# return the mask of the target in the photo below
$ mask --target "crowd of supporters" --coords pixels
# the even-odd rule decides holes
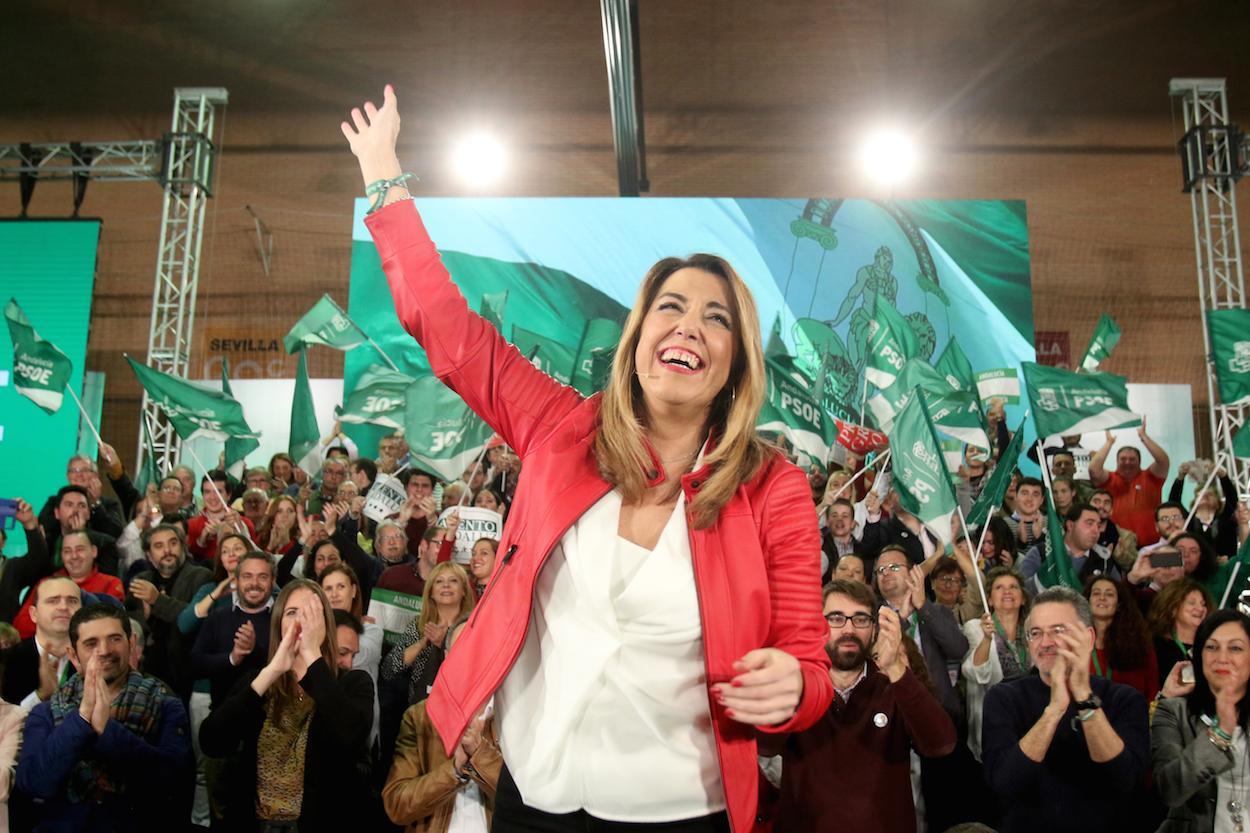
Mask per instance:
[[[445,482],[415,465],[400,434],[382,440],[377,459],[363,458],[335,426],[316,472],[304,472],[284,453],[238,477],[178,466],[140,493],[115,449],[102,445],[99,462],[74,456],[55,496],[22,495],[16,519],[28,553],[5,561],[0,582],[0,796],[6,796],[9,830],[140,831],[196,826],[229,831],[486,831],[502,762],[489,704],[460,739],[439,739],[423,705],[474,606],[487,603],[498,543],[493,537],[461,542],[458,507],[473,506],[506,515],[523,466],[515,454],[497,444],[456,480]],[[957,530],[951,550],[901,506],[885,472],[857,478],[863,460],[808,471],[822,531],[823,596],[835,697],[827,715],[804,733],[760,736],[760,830],[1243,830],[1249,809],[1250,621],[1224,593],[1250,523],[1228,477],[1182,504],[1183,479],[1202,464],[1171,462],[1144,430],[1111,461],[1112,437],[1079,472],[1067,444],[1046,449],[1051,497],[1041,479],[1014,474],[1002,505],[980,529]],[[364,512],[374,480],[394,472],[407,492],[401,508],[379,522]],[[992,456],[961,468],[958,495],[968,510],[997,465]],[[1069,559],[1082,588],[1042,587],[1042,565],[1055,552]],[[1046,542],[1051,503],[1062,518],[1063,542]]]

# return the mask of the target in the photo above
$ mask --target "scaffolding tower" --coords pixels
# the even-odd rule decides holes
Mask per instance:
[[[1233,436],[1247,424],[1247,405],[1231,406],[1220,403],[1206,315],[1209,310],[1246,309],[1246,302],[1237,219],[1235,188],[1237,180],[1245,173],[1245,149],[1241,132],[1229,122],[1225,79],[1179,78],[1170,80],[1169,94],[1181,101],[1185,132],[1179,143],[1184,190],[1190,194],[1194,229],[1199,297],[1204,342],[1206,379],[1214,463],[1229,473],[1242,500],[1250,496],[1250,465],[1239,461],[1233,451]]]

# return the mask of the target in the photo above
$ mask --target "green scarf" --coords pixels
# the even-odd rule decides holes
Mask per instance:
[[[123,691],[112,701],[109,720],[116,721],[148,743],[155,743],[158,739],[164,698],[174,696],[158,678],[131,671]],[[67,795],[71,802],[96,801],[124,792],[128,773],[113,765],[88,757],[75,765],[67,784]],[[72,678],[52,696],[50,705],[54,726],[58,726],[65,720],[78,712],[83,696],[83,677],[79,675]]]

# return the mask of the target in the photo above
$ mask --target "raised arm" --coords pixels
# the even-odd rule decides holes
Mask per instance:
[[[1148,470],[1159,480],[1165,480],[1170,467],[1170,460],[1167,452],[1146,434],[1146,423],[1144,415],[1142,423],[1138,430],[1138,436],[1153,458]]]
[[[1095,452],[1090,461],[1088,469],[1091,482],[1096,486],[1102,486],[1109,479],[1109,472],[1104,468],[1107,458],[1115,442],[1115,438],[1109,430],[1105,434],[1104,444]]]
[[[581,401],[581,395],[538,370],[491,325],[471,310],[448,274],[402,183],[387,187],[380,199],[386,207],[372,213],[365,221],[375,240],[402,325],[425,350],[434,373],[450,387],[522,457]],[[366,190],[403,175],[394,147],[401,123],[394,91],[388,84],[381,109],[369,103],[351,112],[351,123],[343,122],[341,128],[359,162]]]

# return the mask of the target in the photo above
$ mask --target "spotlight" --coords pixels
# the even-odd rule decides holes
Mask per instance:
[[[867,176],[881,185],[892,187],[906,180],[914,171],[917,166],[917,150],[910,137],[896,129],[882,129],[869,134],[861,145],[859,155],[861,167]]]
[[[503,144],[495,138],[487,134],[478,132],[467,136],[456,144],[451,154],[451,166],[457,177],[463,182],[473,188],[487,187],[496,183],[501,177],[507,166],[507,151]]]

